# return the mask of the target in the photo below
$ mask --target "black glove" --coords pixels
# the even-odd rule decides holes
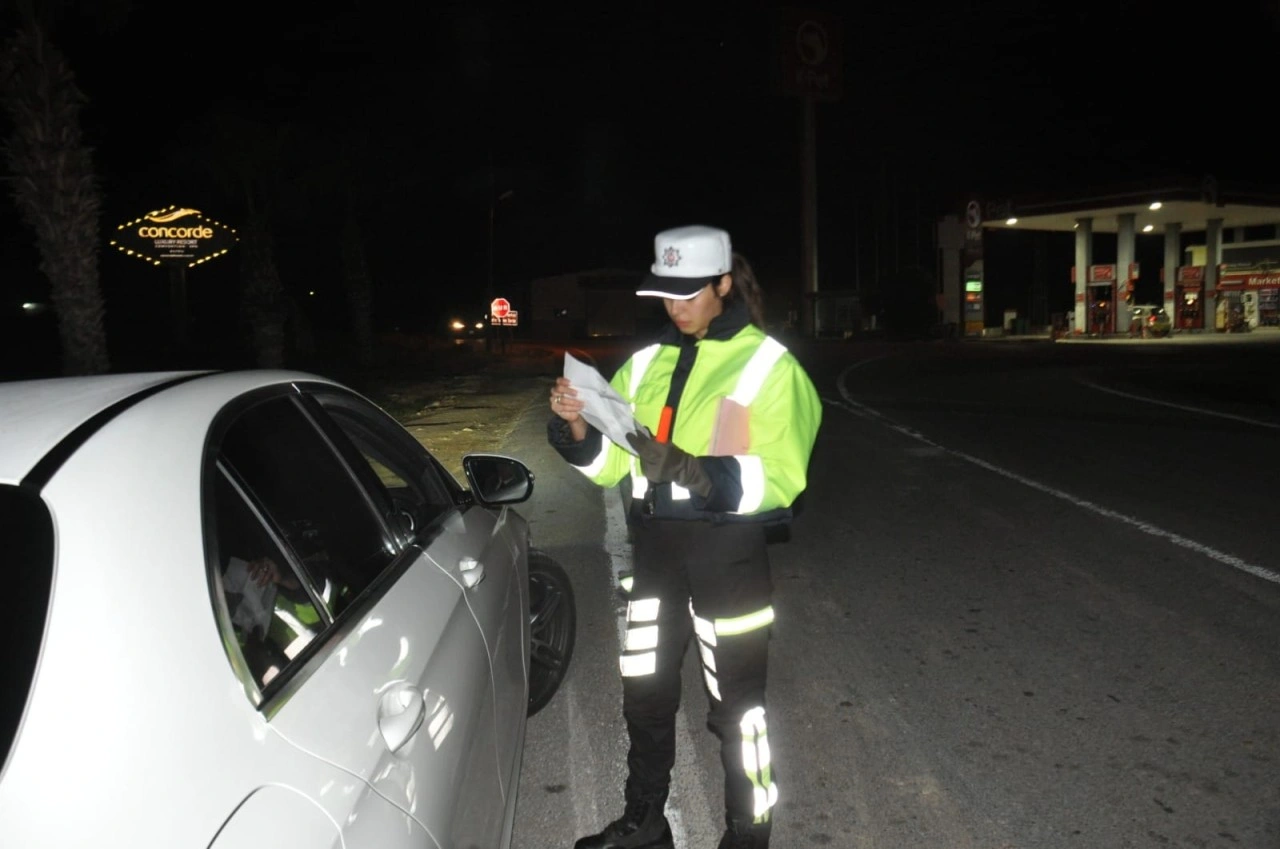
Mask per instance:
[[[647,479],[656,483],[676,483],[704,498],[709,497],[712,487],[711,479],[703,468],[698,458],[684,451],[671,443],[662,443],[643,433],[629,433],[626,438],[639,457],[642,472]]]

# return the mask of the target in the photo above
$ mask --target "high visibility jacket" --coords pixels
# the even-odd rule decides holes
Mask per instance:
[[[556,436],[556,418],[552,422],[551,443],[590,479],[603,487],[615,486],[630,476],[633,511],[655,518],[710,519],[725,521],[775,521],[788,519],[793,502],[806,487],[808,462],[821,421],[821,402],[808,375],[785,346],[746,321],[746,309],[737,303],[714,321],[701,341],[675,332],[632,355],[609,382],[632,406],[636,419],[656,435],[664,406],[674,406],[670,442],[699,459],[712,481],[712,493],[705,499],[675,484],[653,484],[643,477],[638,458],[591,429],[585,442],[570,446]],[[731,456],[708,455],[722,400],[728,397],[749,409],[749,438],[747,452]],[[683,368],[680,353],[689,345],[697,350],[685,351]],[[673,384],[683,384],[672,397]]]

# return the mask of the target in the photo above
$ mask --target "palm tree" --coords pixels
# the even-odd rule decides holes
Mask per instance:
[[[172,155],[170,167],[203,172],[225,199],[239,208],[241,219],[239,251],[240,285],[240,320],[257,367],[274,368],[284,365],[289,351],[287,326],[291,318],[299,318],[283,284],[276,256],[275,229],[289,180],[283,172],[292,143],[292,126],[287,122],[272,122],[247,113],[234,101],[216,102],[208,113],[187,130],[187,144],[179,144]]]
[[[259,368],[279,368],[285,364],[286,340],[285,327],[289,312],[289,306],[276,264],[271,232],[266,215],[250,203],[243,233],[240,261],[242,286],[240,307],[243,322],[247,327],[256,363]]]
[[[5,148],[15,202],[25,223],[34,230],[41,269],[50,282],[53,303],[57,314],[63,373],[71,375],[102,373],[110,369],[104,320],[105,310],[99,281],[98,236],[103,194],[92,163],[92,150],[83,142],[79,117],[85,99],[66,60],[35,21],[29,18],[5,41],[0,59],[0,98],[13,126]]]
[[[366,258],[365,248],[359,226],[353,213],[349,213],[345,222],[341,239],[342,261],[348,304],[350,309],[356,361],[359,365],[368,367],[376,360],[373,325],[373,285]]]

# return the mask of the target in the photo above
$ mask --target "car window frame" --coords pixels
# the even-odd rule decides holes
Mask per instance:
[[[221,564],[225,561],[216,516],[212,516],[212,532],[206,531],[206,557],[211,583],[211,594],[222,642],[233,670],[253,704],[260,705],[269,699],[277,681],[292,675],[294,668],[304,666],[335,621],[328,607],[318,596],[318,590],[296,552],[276,523],[272,522],[259,500],[233,466],[219,455],[215,461],[215,474],[224,477],[283,558],[284,564],[298,579],[323,622],[315,638],[267,685],[260,684],[236,638],[231,611],[227,603]],[[211,485],[216,486],[215,476],[210,476]]]
[[[206,436],[201,476],[201,520],[204,543],[206,575],[219,637],[233,674],[237,677],[250,703],[268,718],[274,716],[320,667],[363,617],[416,561],[420,553],[416,547],[402,543],[378,511],[359,469],[369,467],[363,460],[353,468],[349,454],[356,449],[343,433],[337,443],[330,429],[338,426],[306,402],[304,387],[296,383],[263,387],[243,394],[224,405],[216,414]],[[258,684],[236,640],[222,584],[214,487],[220,470],[221,446],[229,427],[249,410],[282,396],[297,406],[357,487],[382,532],[384,542],[392,548],[390,560],[338,616],[332,616],[328,604],[319,605],[327,623],[300,653],[266,685]],[[226,462],[241,495],[249,494],[248,504],[263,527],[284,554],[314,601],[321,594],[308,569],[298,570],[299,558],[280,526],[262,506],[259,498],[234,469],[234,463]]]
[[[396,530],[384,516],[384,522],[402,545],[426,547],[437,537],[452,514],[466,505],[464,490],[430,451],[410,434],[395,418],[359,393],[333,386],[322,384],[302,387],[305,403],[311,407],[314,418],[324,427],[333,429],[329,436],[332,444],[345,453],[348,466],[354,468],[359,481],[367,489],[372,488],[385,495],[386,489],[342,425],[330,410],[330,403],[356,416],[356,424],[372,430],[375,437],[387,436],[391,441],[387,447],[396,455],[395,459],[412,466],[419,466],[427,477],[425,481],[413,474],[407,478],[398,470],[392,469],[429,504],[439,504],[441,510],[409,534],[396,534]],[[435,489],[435,493],[423,491]]]

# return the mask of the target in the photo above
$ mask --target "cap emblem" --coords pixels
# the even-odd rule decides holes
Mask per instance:
[[[662,258],[663,265],[670,268],[678,265],[681,259],[680,251],[674,247],[668,247],[663,251]]]

